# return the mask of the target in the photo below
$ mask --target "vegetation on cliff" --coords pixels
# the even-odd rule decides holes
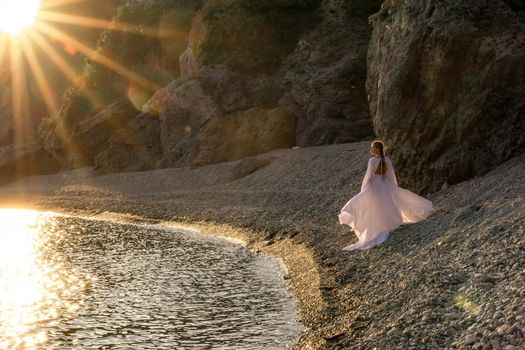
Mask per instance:
[[[105,148],[110,136],[135,116],[142,106],[152,95],[158,89],[172,80],[178,75],[179,63],[178,58],[187,45],[187,38],[192,16],[200,6],[200,2],[184,0],[174,1],[163,0],[150,2],[131,2],[119,8],[112,25],[101,36],[94,51],[87,58],[78,82],[67,89],[63,96],[61,109],[58,116],[47,120],[42,124],[41,131],[45,146],[59,158],[65,167],[73,167],[92,164],[97,153]],[[101,112],[112,113],[116,110],[106,108],[111,105],[118,105],[118,116],[107,115],[108,122],[100,124],[84,123],[88,119]],[[98,137],[99,150],[92,148],[92,142],[83,142],[79,135],[87,133],[96,134],[103,133],[106,137]],[[84,130],[88,125],[96,130]]]

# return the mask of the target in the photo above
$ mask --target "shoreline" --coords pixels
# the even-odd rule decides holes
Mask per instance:
[[[99,212],[91,210],[69,210],[62,208],[53,208],[27,205],[23,209],[43,212],[51,212],[55,214],[126,224],[157,226],[161,228],[176,229],[191,231],[200,235],[220,238],[239,245],[257,255],[261,254],[270,257],[278,262],[285,273],[283,277],[287,289],[297,306],[298,316],[297,322],[303,330],[298,340],[290,349],[317,349],[321,345],[316,343],[315,336],[309,332],[309,327],[305,324],[304,320],[313,320],[322,315],[325,305],[319,293],[319,277],[316,264],[308,248],[295,246],[291,240],[283,240],[269,244],[264,241],[254,241],[251,234],[247,231],[222,224],[202,222],[186,222],[164,221],[143,216],[133,215],[123,212]],[[0,209],[22,209],[8,206],[1,206]]]
[[[196,168],[177,168],[95,176],[87,168],[58,174],[26,178],[0,188],[0,205],[96,214],[108,212],[198,227],[204,232],[227,235],[244,240],[249,248],[282,257],[290,275],[290,289],[299,302],[300,320],[306,331],[293,349],[464,349],[491,346],[491,341],[498,341],[502,348],[519,349],[525,342],[514,330],[525,331],[525,308],[522,301],[525,290],[525,231],[525,155],[514,158],[485,175],[447,188],[428,197],[434,203],[435,211],[427,220],[417,224],[403,226],[393,232],[384,244],[366,251],[344,252],[340,249],[356,240],[353,233],[338,223],[337,214],[346,201],[358,192],[368,158],[368,142],[290,150],[279,150],[248,159]]]
[[[319,260],[319,248],[316,242],[310,239],[311,232],[323,232],[325,226],[314,221],[322,214],[327,222],[336,222],[341,246],[353,238],[337,221],[336,209],[333,218],[326,220],[326,209],[316,205],[316,213],[309,211],[312,221],[308,223],[300,212],[307,201],[316,201],[329,195],[333,206],[340,202],[333,183],[320,181],[324,174],[333,177],[339,183],[351,183],[351,188],[357,188],[368,158],[368,142],[349,144],[291,150],[276,150],[263,155],[233,162],[216,164],[198,168],[175,168],[133,173],[114,174],[95,176],[90,169],[81,169],[50,175],[23,178],[12,184],[0,188],[0,206],[22,207],[92,216],[116,212],[120,216],[180,224],[198,229],[204,234],[238,239],[244,242],[247,249],[281,259],[289,273],[288,289],[298,305],[299,321],[304,331],[294,349],[322,349],[329,346],[326,339],[338,339],[341,330],[331,324],[333,315],[340,313],[323,294],[331,293],[334,286],[331,273],[324,272]],[[358,168],[350,175],[341,171],[340,154],[344,152],[349,163]],[[319,173],[310,161],[312,157],[323,165],[332,158],[331,167]],[[303,173],[298,179],[289,167],[295,167]],[[253,163],[266,165],[261,168],[252,167]],[[325,238],[335,233],[330,229]],[[279,208],[275,208],[275,203],[280,203]],[[269,162],[259,162],[260,158]]]

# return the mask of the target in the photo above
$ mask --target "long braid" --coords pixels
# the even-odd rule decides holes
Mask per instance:
[[[387,167],[385,158],[385,154],[384,145],[382,141],[377,140],[373,142],[373,147],[374,147],[379,150],[379,154],[381,158],[380,163],[380,168],[378,167],[383,179],[384,180],[386,172],[386,167]],[[376,169],[376,173],[377,175],[377,171]]]
[[[384,150],[384,146],[381,142],[380,152],[381,160],[381,171],[383,182],[384,180],[386,171],[385,170],[385,157]]]

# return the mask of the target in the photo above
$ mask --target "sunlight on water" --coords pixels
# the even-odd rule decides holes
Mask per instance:
[[[254,254],[230,242],[193,233],[145,225],[122,224],[27,210],[0,209],[0,350],[101,349],[207,349],[212,348],[233,349],[284,349],[294,342],[302,329],[296,322],[294,303],[290,299],[276,262]]]
[[[84,282],[80,280],[70,271],[65,270],[59,261],[51,259],[44,259],[40,254],[40,245],[46,244],[45,240],[41,240],[39,236],[39,226],[46,218],[46,214],[40,214],[35,211],[12,209],[0,209],[0,221],[1,225],[0,238],[0,349],[22,348],[27,349],[40,349],[39,345],[47,341],[47,333],[38,325],[43,322],[50,323],[57,318],[59,309],[64,316],[64,311],[69,312],[75,311],[79,305],[68,301],[67,295],[84,288]]]

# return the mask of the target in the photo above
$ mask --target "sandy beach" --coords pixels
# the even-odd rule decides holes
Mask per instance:
[[[357,193],[367,164],[369,142],[278,150],[243,160],[194,168],[177,168],[97,176],[90,167],[49,175],[23,178],[0,188],[1,206],[20,207],[104,217],[115,217],[190,226],[205,233],[242,239],[248,249],[282,259],[288,270],[290,288],[299,302],[301,321],[306,330],[295,349],[481,349],[519,349],[524,346],[525,308],[522,301],[525,295],[525,156],[515,157],[484,176],[446,188],[427,197],[434,202],[435,211],[427,221],[398,228],[383,245],[367,251],[345,252],[340,248],[356,240],[355,235],[337,222],[337,214],[346,201]]]

